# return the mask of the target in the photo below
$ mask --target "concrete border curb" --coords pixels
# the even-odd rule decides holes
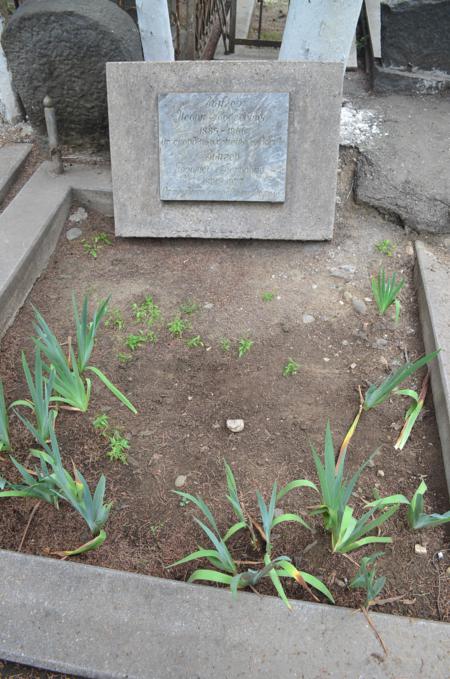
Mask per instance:
[[[450,272],[449,268],[441,263],[435,250],[422,242],[416,240],[416,247],[417,259],[415,273],[422,330],[426,352],[431,352],[439,348],[443,349],[431,366],[431,381],[435,411],[441,443],[443,459],[448,489],[450,496]]]
[[[111,176],[109,168],[92,166],[71,166],[64,174],[57,176],[50,174],[50,163],[43,163],[15,198],[0,216],[0,237],[1,241],[0,256],[0,339],[14,319],[36,280],[45,268],[54,249],[69,212],[72,200],[77,200],[86,206],[94,208],[108,215],[113,215]]]
[[[28,143],[16,143],[12,144],[7,144],[0,148],[0,204],[2,203],[11,186],[17,177],[18,174],[28,157],[32,149],[32,144]]]
[[[251,679],[273,679],[279,677],[314,679],[358,677],[368,679],[389,679],[429,677],[448,679],[448,660],[450,652],[450,624],[373,613],[371,617],[390,652],[385,657],[378,641],[361,613],[333,606],[293,601],[291,613],[278,598],[241,593],[235,601],[228,591],[40,557],[0,551],[0,599],[2,603],[2,623],[0,631],[0,657],[51,670],[71,673],[95,679]]]

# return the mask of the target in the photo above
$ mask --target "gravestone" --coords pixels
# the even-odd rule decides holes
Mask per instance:
[[[20,6],[10,19],[3,33],[2,42],[11,72],[14,85],[32,125],[41,136],[46,134],[43,99],[48,94],[55,104],[59,133],[62,141],[71,144],[87,143],[102,144],[108,139],[105,64],[109,61],[134,61],[143,59],[139,30],[131,18],[111,0],[30,0]]]
[[[116,235],[123,236],[289,239],[300,240],[330,239],[333,233],[343,69],[343,63],[283,62],[218,62],[112,63],[107,65],[108,99]]]

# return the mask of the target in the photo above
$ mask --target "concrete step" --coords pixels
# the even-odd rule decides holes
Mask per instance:
[[[26,143],[10,143],[0,148],[0,203],[3,201],[11,186],[17,177],[27,158],[32,148],[32,144]]]

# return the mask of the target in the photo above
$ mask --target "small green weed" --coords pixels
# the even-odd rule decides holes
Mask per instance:
[[[286,377],[297,374],[298,370],[300,369],[300,365],[295,361],[293,359],[289,358],[288,362],[286,364],[283,369],[282,373],[284,377]]]
[[[129,334],[125,340],[125,344],[127,348],[134,352],[135,350],[144,345],[149,341],[148,334],[141,331],[137,334]]]
[[[273,300],[275,297],[275,293],[273,292],[267,291],[269,292],[264,292],[262,295],[262,301],[264,302],[268,302],[273,301]]]
[[[186,342],[187,347],[192,348],[203,347],[205,346],[203,341],[202,340],[200,335],[198,335],[193,337]]]
[[[386,239],[381,241],[375,245],[376,249],[381,253],[387,255],[388,257],[392,257],[396,249],[396,245],[391,242],[390,240]]]
[[[187,330],[190,326],[188,322],[179,317],[177,317],[168,323],[167,327],[170,334],[174,337],[181,338],[183,333]]]
[[[125,325],[125,321],[124,320],[120,309],[113,309],[104,323],[105,327],[111,327],[120,331],[124,329]]]
[[[95,418],[92,423],[95,430],[99,431],[103,433],[109,428],[109,417],[106,413],[102,413]]]
[[[227,352],[230,350],[231,346],[231,342],[229,339],[225,338],[222,338],[220,342],[220,346],[222,350],[222,351]]]
[[[387,310],[391,305],[395,305],[395,321],[398,322],[400,313],[401,305],[397,297],[405,282],[403,278],[398,284],[396,281],[396,275],[394,272],[391,277],[386,277],[384,269],[380,269],[376,278],[374,277],[371,282],[372,290],[376,304],[381,315],[384,315]]]
[[[199,305],[196,303],[190,300],[188,300],[180,305],[180,312],[186,315],[190,315],[196,313],[199,309]]]
[[[85,252],[94,258],[97,258],[99,250],[105,245],[112,245],[112,242],[107,234],[103,232],[101,232],[93,236],[91,240],[85,239],[81,241]]]
[[[153,299],[151,296],[147,296],[144,301],[139,304],[135,303],[132,304],[132,311],[135,318],[137,322],[145,322],[149,326],[150,326],[161,318],[161,311],[159,307],[155,304]]]
[[[128,464],[128,458],[127,451],[130,447],[130,443],[128,439],[121,434],[118,430],[114,430],[113,434],[108,437],[109,443],[110,448],[106,454],[109,459],[113,461],[119,461],[123,464]]]
[[[125,365],[133,359],[133,356],[124,352],[119,352],[117,355],[118,361],[123,365]]]
[[[241,338],[240,340],[239,338],[238,349],[238,357],[241,358],[245,356],[250,350],[254,343],[254,341],[250,339],[246,338]]]

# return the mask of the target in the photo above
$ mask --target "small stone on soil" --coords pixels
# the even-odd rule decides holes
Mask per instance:
[[[184,475],[179,475],[175,480],[175,485],[177,488],[181,488],[185,484],[187,477]]]
[[[69,221],[73,222],[74,223],[79,223],[87,219],[88,214],[86,210],[82,207],[79,207],[74,213],[69,216]]]
[[[77,227],[73,227],[66,232],[66,236],[67,240],[72,241],[77,239],[82,235],[82,231],[81,229]]]
[[[380,350],[384,348],[388,345],[388,340],[387,340],[383,338],[379,338],[375,340],[376,341],[372,344],[372,348],[376,349],[380,349]]]
[[[244,430],[244,420],[240,419],[227,419],[226,424],[227,428],[234,433],[238,433]]]
[[[346,264],[337,267],[333,267],[329,269],[330,276],[341,278],[347,280],[351,280],[356,270],[354,266]]]
[[[345,300],[347,301],[351,301],[353,297],[353,296],[350,292],[346,290],[343,294]]]
[[[311,323],[315,321],[315,317],[309,314],[305,313],[302,317],[303,323],[307,324]]]
[[[357,298],[352,298],[352,303],[354,310],[358,313],[363,315],[367,313],[367,308],[365,302]]]
[[[415,544],[415,553],[418,555],[426,555],[427,553],[427,548],[420,544]]]
[[[383,478],[385,476],[385,472],[381,469],[380,468],[377,472],[377,474],[378,476]]]

